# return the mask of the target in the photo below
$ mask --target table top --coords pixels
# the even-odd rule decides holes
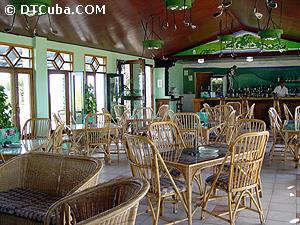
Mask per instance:
[[[197,148],[189,148],[183,149],[179,156],[180,157],[174,157],[173,163],[189,166],[198,164],[202,163],[206,163],[212,160],[221,159],[223,159],[227,153],[228,147],[224,145],[204,145],[206,146],[201,146]],[[169,160],[170,163],[173,160]]]
[[[300,132],[300,121],[290,120],[289,121],[285,120],[283,126],[282,130],[285,132]]]
[[[85,128],[85,124],[71,124],[73,125],[68,125],[68,127],[72,130],[84,130]],[[110,125],[110,129],[116,129],[121,128],[119,125],[112,123]]]
[[[4,155],[18,155],[27,153],[36,149],[42,145],[46,143],[47,139],[34,139],[30,140],[21,140],[20,143],[10,145],[12,146],[10,147],[4,147],[0,146],[0,153]]]

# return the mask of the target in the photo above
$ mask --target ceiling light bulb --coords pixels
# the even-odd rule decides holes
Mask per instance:
[[[203,64],[205,61],[205,59],[201,58],[202,59],[198,59],[198,63],[201,64]]]
[[[254,58],[252,56],[248,56],[247,58],[246,56],[246,61],[249,62],[253,62]]]

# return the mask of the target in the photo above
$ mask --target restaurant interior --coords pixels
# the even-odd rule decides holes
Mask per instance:
[[[88,0],[82,1],[60,0],[1,0],[0,5],[0,225],[109,225],[208,224],[253,225],[258,224],[283,225],[300,223],[300,172],[299,168],[300,122],[300,0],[154,0],[150,2],[134,0]]]

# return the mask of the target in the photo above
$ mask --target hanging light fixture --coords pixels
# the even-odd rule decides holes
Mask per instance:
[[[24,15],[26,30],[31,31],[32,29],[33,36],[37,36],[38,35],[37,30],[38,23],[40,18],[40,16],[47,15],[50,27],[50,32],[55,35],[59,33],[53,28],[50,15],[48,13],[48,9],[52,4],[52,0],[11,0],[11,4],[15,7],[16,11],[13,16],[13,19],[11,24],[9,28],[4,29],[4,32],[9,32],[13,31],[15,20],[16,14],[20,14],[21,12],[21,7],[23,4],[26,8],[26,14]],[[35,17],[36,15],[37,17],[35,21],[33,29],[30,28],[29,21],[29,17]],[[45,6],[43,7],[40,6]],[[41,11],[38,10],[43,10]]]
[[[282,51],[281,40],[280,40],[283,33],[283,29],[281,29],[279,25],[275,23],[272,17],[272,11],[278,7],[278,4],[272,0],[266,0],[266,5],[268,13],[268,18],[267,23],[262,30],[259,21],[258,17],[257,20],[259,30],[258,35],[261,39],[261,51],[262,49],[263,51],[265,42],[269,40],[277,40],[278,42],[278,50],[281,51]],[[281,13],[280,18],[282,18],[282,3],[281,6]],[[256,7],[256,2],[255,5],[255,11],[257,10]],[[280,23],[281,25],[281,20]]]
[[[153,50],[155,50],[162,49],[164,44],[163,40],[160,37],[155,31],[154,28],[154,19],[153,15],[150,15],[151,29],[150,33],[148,33],[148,29],[149,21],[146,21],[146,23],[143,22],[143,20],[141,20],[142,26],[145,32],[143,44],[143,51],[144,53],[144,49]]]
[[[188,9],[192,7],[193,0],[165,0],[165,2],[167,9],[174,11],[183,10]]]

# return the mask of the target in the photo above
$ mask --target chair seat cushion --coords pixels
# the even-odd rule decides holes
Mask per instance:
[[[4,192],[0,192],[0,213],[10,214],[15,216],[36,221],[42,223],[44,222],[47,211],[51,205],[57,201],[62,197],[58,196],[49,195],[49,194],[34,190],[22,188],[15,188]]]
[[[175,191],[172,184],[170,179],[166,177],[163,177],[161,178],[160,179],[161,193],[162,195],[175,193]],[[184,181],[174,179],[174,181],[177,187],[180,192],[186,191],[186,189]]]
[[[218,179],[216,184],[216,188],[224,190],[228,190],[229,178],[229,174],[227,173],[221,173]],[[215,180],[217,175],[215,174],[210,176],[206,179],[206,183],[210,185],[212,185]]]

